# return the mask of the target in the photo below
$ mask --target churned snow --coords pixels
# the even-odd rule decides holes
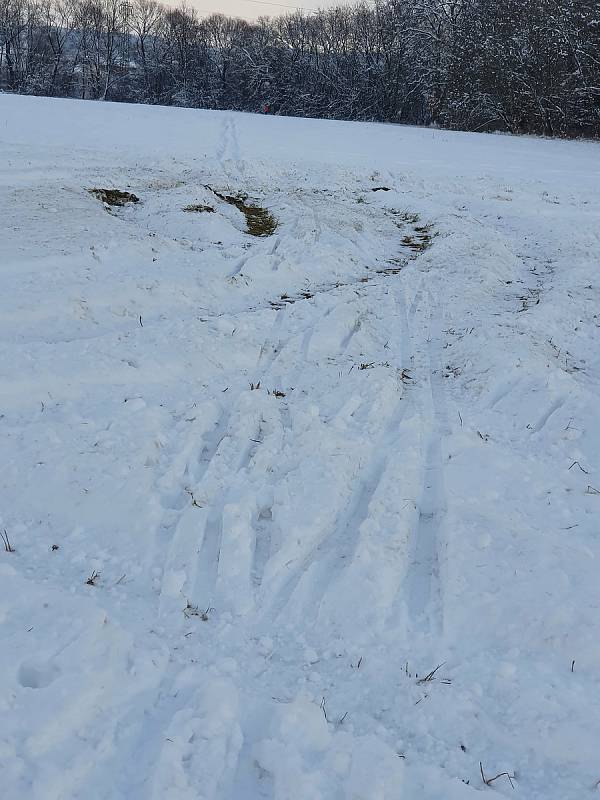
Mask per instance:
[[[9,800],[465,800],[487,794],[536,800],[576,800],[597,793],[600,779],[600,405],[600,150],[597,144],[456,133],[388,126],[4,96],[0,96],[0,525],[15,551],[0,553],[0,797]],[[249,237],[242,212],[222,197],[242,192],[278,220],[273,236]],[[114,188],[135,193],[141,202],[108,210],[89,188]],[[215,212],[183,212],[190,203],[211,206]]]

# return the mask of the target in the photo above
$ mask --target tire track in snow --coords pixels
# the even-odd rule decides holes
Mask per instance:
[[[421,278],[419,285],[416,291],[408,312],[408,316],[412,319],[414,318],[421,302],[423,294],[424,280],[425,279]]]
[[[177,518],[164,525],[164,536],[169,542],[164,565],[159,607],[161,615],[182,611],[187,601],[205,606],[202,610],[217,602],[223,535],[223,513],[228,500],[230,489],[243,487],[246,482],[246,473],[262,443],[263,432],[260,424],[245,431],[244,424],[252,424],[242,402],[246,391],[242,390],[232,397],[228,405],[223,408],[214,427],[204,434],[198,455],[194,458],[193,451],[197,446],[197,439],[189,439],[182,452],[175,457],[176,464],[184,458],[186,481],[181,475],[178,482],[187,484],[176,493],[177,507]],[[260,383],[261,389],[257,397],[263,399],[262,394],[268,388],[265,383],[271,369],[284,350],[297,338],[305,335],[304,328],[281,333],[283,325],[289,318],[289,311],[283,309],[275,313],[275,318],[259,350],[256,363],[257,373],[255,384]],[[264,569],[263,557],[265,549],[260,541],[254,567],[251,561],[248,567],[248,584],[252,583],[252,575]],[[237,412],[240,416],[241,430],[232,430],[232,421]],[[252,536],[263,538],[261,530],[248,532]],[[195,469],[190,468],[196,459]]]
[[[404,462],[404,454],[410,449],[413,436],[410,415],[414,410],[412,381],[402,382],[402,393],[375,445],[375,455],[366,470],[353,506],[348,509],[350,540],[345,546],[351,550],[350,557],[338,552],[340,558],[330,571],[334,578],[326,583],[319,605],[317,617],[332,613],[340,619],[351,610],[351,617],[358,619],[363,613],[363,607],[367,594],[373,600],[369,614],[370,624],[380,624],[388,618],[399,594],[397,575],[405,564],[404,543],[406,521],[412,517],[412,504],[406,497],[414,485],[414,479]],[[412,338],[406,306],[404,285],[393,282],[389,286],[385,294],[391,297],[393,307],[387,317],[395,320],[396,335],[386,345],[400,372],[404,370]],[[351,588],[362,584],[366,597],[356,595]]]
[[[322,235],[322,226],[315,208],[315,204],[305,197],[303,193],[296,193],[296,197],[304,208],[307,209],[312,219],[312,226],[301,232],[302,239],[306,240],[311,247],[317,245]],[[299,225],[303,219],[303,215],[298,215],[296,223],[296,232]]]
[[[271,555],[273,518],[273,497],[272,493],[268,501],[261,503],[253,524],[254,530],[254,548],[251,571],[252,581],[255,587],[260,587],[262,582],[266,565]]]
[[[377,521],[380,510],[379,496],[384,479],[395,461],[395,454],[402,451],[403,441],[402,424],[411,405],[410,396],[403,388],[401,395],[374,445],[372,458],[360,477],[358,485],[337,529],[327,543],[327,552],[321,560],[322,581],[317,583],[317,591],[314,602],[318,617],[323,604],[335,599],[338,587],[345,573],[357,566],[365,538],[369,538],[369,561],[379,563],[386,561],[388,542],[363,530],[364,523]],[[396,286],[387,290],[385,294],[392,300],[392,308],[388,315],[395,320],[396,334],[391,352],[396,358],[401,371],[404,367],[407,343],[410,339],[403,287]],[[382,608],[381,612],[384,616],[387,608]],[[387,492],[388,482],[382,491]]]
[[[239,140],[236,119],[232,117],[230,119],[230,147],[233,159],[239,174],[245,177],[245,162],[242,156]]]
[[[489,400],[488,408],[493,409],[505,398],[511,394],[519,384],[519,380],[515,378],[510,378],[512,379],[502,381],[493,391]]]
[[[162,583],[160,609],[162,613],[173,608],[173,597],[178,585],[182,604],[185,605],[184,588],[190,603],[190,596],[209,607],[214,598],[217,587],[223,535],[223,510],[227,499],[228,487],[235,474],[246,468],[259,445],[260,432],[249,441],[238,445],[243,454],[236,468],[228,470],[230,474],[223,482],[223,488],[212,495],[206,508],[197,508],[198,498],[202,498],[205,491],[203,483],[219,453],[222,441],[231,436],[229,429],[232,415],[238,405],[242,393],[238,393],[223,412],[213,432],[207,436],[199,458],[201,468],[194,477],[195,489],[189,492],[190,498],[180,493],[180,503],[182,508],[188,505],[188,498],[193,504],[192,510],[188,507],[170,527],[171,536]],[[241,154],[235,120],[228,116],[221,125],[221,143],[217,153],[217,159],[226,176],[232,181],[244,174],[245,168]],[[277,312],[271,331],[261,347],[257,363],[263,373],[276,361],[283,346],[282,341],[272,344],[273,332],[280,328],[285,315],[285,310]],[[229,278],[235,279],[250,256],[243,256],[237,263]],[[261,362],[266,353],[267,363],[263,366]],[[230,168],[231,160],[235,166],[235,171]],[[278,244],[277,240],[272,247],[274,252]]]
[[[237,394],[218,423],[217,432],[203,449],[207,462],[196,478],[193,493],[189,497],[182,495],[179,501],[184,509],[175,527],[167,558],[161,598],[171,597],[178,582],[194,600],[207,607],[218,599],[221,572],[228,573],[228,564],[222,562],[223,536],[229,534],[224,529],[224,513],[228,500],[228,487],[244,483],[237,475],[247,470],[260,443],[258,434],[254,445],[237,439],[237,434],[229,429],[232,415],[239,406],[241,394]],[[374,459],[366,468],[364,478],[351,502],[351,511],[338,523],[334,537],[327,547],[331,551],[325,561],[336,560],[337,544],[346,543],[352,560],[360,538],[360,527],[368,516],[371,502],[387,469],[387,457]],[[264,382],[285,347],[301,333],[305,361],[316,322],[313,314],[308,325],[285,336],[279,335],[285,323],[292,318],[288,306],[277,310],[272,326],[261,347],[257,361],[257,375],[253,376],[253,383]],[[246,535],[251,538],[252,556],[248,563],[248,582],[263,590],[263,575],[271,554],[273,521],[268,512],[256,511]],[[219,161],[229,178],[233,179],[232,160],[237,169],[242,164],[234,119],[226,118],[222,126],[222,142],[218,155]],[[211,469],[225,437],[229,439],[224,449],[247,453],[235,464],[236,458],[228,455],[226,464],[221,463]],[[309,233],[316,243],[322,233],[313,203],[301,197],[301,204],[310,211],[314,222]],[[215,479],[210,472],[219,473],[222,488],[215,489],[207,502],[205,495],[211,494],[204,485],[206,475],[215,488]],[[401,403],[394,413],[390,426],[399,427],[405,408]],[[404,307],[400,320],[404,327],[400,339],[403,343],[407,336],[407,315]],[[347,349],[356,327],[349,332],[344,343]],[[296,363],[293,369],[302,371],[306,365]],[[245,258],[235,269],[239,272],[245,262]],[[323,561],[322,570],[329,569],[328,564]],[[198,497],[201,504],[203,508],[195,507]],[[343,561],[337,570],[343,572]],[[376,285],[385,283],[383,278]]]
[[[228,171],[225,165],[231,147],[230,140],[230,118],[226,116],[221,125],[221,139],[216,154],[217,160],[227,176]]]
[[[256,366],[264,376],[273,365],[280,355],[283,345],[282,338],[278,335],[283,325],[286,318],[286,312],[287,306],[277,310],[274,321],[268,334],[260,348]],[[287,344],[295,334],[292,334],[286,341]]]
[[[162,573],[162,582],[160,593],[162,595],[165,579],[165,559],[159,551],[159,539],[166,544],[166,562],[168,562],[181,522],[192,503],[192,498],[188,490],[196,480],[196,453],[201,442],[205,440],[207,433],[204,420],[198,422],[196,417],[182,420],[175,427],[178,432],[182,427],[184,431],[183,443],[174,453],[170,449],[158,462],[159,469],[164,460],[168,458],[168,466],[155,482],[155,496],[162,511],[161,518],[157,526],[153,544],[148,553],[146,571],[149,575],[153,568],[159,567]],[[160,567],[157,562],[161,554]]]
[[[358,485],[332,535],[321,549],[320,563],[317,577],[314,581],[316,585],[315,605],[318,611],[326,595],[334,594],[336,585],[343,571],[351,567],[356,557],[363,524],[371,516],[372,504],[378,492],[384,475],[388,467],[389,458],[387,451],[395,432],[400,427],[407,405],[406,399],[401,399],[393,412],[389,422],[374,448],[376,454],[358,479]]]
[[[192,605],[197,603],[205,610],[210,609],[214,600],[220,557],[221,544],[223,533],[223,509],[225,493],[221,492],[211,503],[200,547],[198,551],[197,567],[195,579],[195,587],[192,593]]]
[[[406,583],[406,601],[409,617],[409,630],[440,634],[443,627],[443,598],[440,574],[440,532],[447,509],[444,481],[443,452],[443,439],[449,430],[447,410],[439,358],[437,351],[440,345],[439,314],[429,290],[424,310],[428,318],[423,344],[427,355],[427,395],[424,399],[423,417],[425,434],[422,488],[418,504],[418,519],[409,544],[409,564]]]
[[[161,595],[161,607],[163,611],[173,607],[172,598],[178,584],[206,607],[217,600],[223,534],[223,512],[227,499],[227,491],[213,492],[207,506],[199,508],[195,505],[198,500],[204,506],[207,492],[203,482],[224,438],[231,435],[228,429],[230,419],[242,396],[238,393],[221,417],[214,432],[207,437],[200,457],[203,467],[193,478],[194,486],[192,493],[182,490],[177,499],[179,518],[175,523],[170,523],[170,544],[165,565]],[[317,319],[311,311],[309,324],[281,335],[284,326],[295,319],[289,307],[284,306],[276,312],[271,328],[260,349],[256,366],[258,375],[253,376],[254,383],[261,381],[265,390],[264,381],[288,344],[302,335],[302,361],[306,362],[310,341],[321,313],[317,311]],[[351,502],[352,514],[358,522],[353,526],[350,519],[340,522],[341,529],[334,540],[350,542],[350,553],[355,550],[360,536],[360,526],[368,516],[370,504],[387,466],[385,458],[369,464],[366,469],[364,485],[357,487],[357,494]],[[274,523],[257,512],[249,535],[254,537],[253,549],[254,553],[249,569],[249,581],[262,589],[262,575],[271,554],[271,533]],[[235,474],[249,465],[259,444],[249,444],[245,441],[229,445],[247,452],[246,461],[223,475],[224,486],[239,482]],[[231,148],[233,121],[228,119],[223,122],[223,143],[219,157],[224,163]],[[408,318],[404,304],[401,313],[397,315],[401,326],[400,342],[403,346],[408,339]],[[313,233],[317,241],[320,230],[313,206],[303,198],[301,203],[310,210],[315,221]],[[350,340],[357,331],[356,325],[349,333],[342,345],[348,347]],[[413,315],[422,290],[423,280],[411,308]],[[305,369],[305,363],[296,363],[294,369],[297,374]],[[386,281],[383,277],[376,285],[385,286]],[[401,425],[401,416],[397,415],[396,425]],[[178,600],[185,606],[183,593]],[[346,294],[341,290],[340,299]]]
[[[531,433],[533,434],[540,433],[542,430],[550,420],[552,416],[556,413],[565,405],[567,398],[563,396],[560,396],[554,400],[543,413],[535,424],[531,426]]]
[[[365,466],[360,469],[353,486],[331,529],[322,531],[292,572],[275,590],[264,611],[264,620],[276,620],[293,601],[294,613],[300,613],[304,619],[315,622],[323,603],[335,597],[337,586],[348,569],[354,565],[363,535],[363,523],[373,515],[373,504],[389,466],[390,452],[401,448],[400,428],[410,402],[404,393],[398,400],[371,449],[371,455]],[[409,335],[404,304],[392,295],[395,304],[398,335],[395,350],[402,365],[406,345],[405,338]],[[381,540],[377,542],[377,553],[373,558],[385,558],[384,550],[388,543]],[[340,344],[342,353],[348,336]]]
[[[231,587],[226,586],[228,574],[235,573],[239,594],[246,594],[245,602],[250,602],[251,586],[261,585],[263,571],[270,555],[272,520],[267,512],[272,505],[272,500],[259,508],[262,495],[272,493],[273,478],[265,478],[264,466],[255,468],[255,458],[265,446],[275,454],[280,450],[284,421],[279,422],[281,414],[277,399],[266,395],[268,384],[271,369],[282,354],[305,331],[293,329],[278,336],[288,316],[284,309],[276,313],[273,323],[258,353],[254,386],[260,385],[253,397],[261,410],[255,427],[249,428],[251,417],[245,404],[248,400],[248,393],[244,391],[234,398],[222,430],[221,441],[225,440],[222,453],[223,461],[216,466],[217,475],[212,477],[212,485],[221,487],[213,495],[209,505],[204,529],[197,555],[190,554],[197,564],[194,588],[191,592],[193,603],[209,607],[231,594]],[[231,527],[224,527],[224,521],[237,528],[238,548],[237,553],[223,537],[232,535]],[[232,429],[231,422],[236,413],[239,430]],[[203,489],[200,484],[197,491],[201,498]],[[250,488],[253,496],[252,502],[247,496]],[[278,437],[280,441],[275,445],[270,441]]]
[[[217,451],[213,464],[212,474],[207,474],[207,485],[204,491],[210,493],[204,527],[196,556],[191,559],[195,569],[195,576],[191,586],[189,598],[191,604],[204,610],[218,604],[220,574],[227,569],[228,564],[223,562],[224,535],[231,536],[233,527],[244,524],[236,517],[237,501],[231,497],[246,482],[239,477],[245,473],[259,445],[258,433],[253,420],[237,407],[239,428],[235,431],[230,425],[224,436],[222,447]],[[240,595],[248,593],[248,586],[245,590],[241,579],[236,588]],[[240,558],[243,562],[243,552],[249,549],[239,540]]]
[[[246,168],[240,147],[236,121],[233,117],[227,116],[221,125],[221,140],[217,150],[217,160],[223,172],[227,179],[234,182],[241,178],[246,178]]]
[[[201,505],[202,501],[203,479],[209,470],[226,435],[230,413],[230,409],[223,409],[213,429],[206,433],[198,453],[195,457],[196,464],[192,474],[193,482],[181,492],[186,502],[176,521],[170,525],[170,539],[165,558],[159,604],[159,614],[162,616],[173,611],[182,611],[186,601],[186,592],[195,581],[198,563],[198,554],[203,543],[203,535],[211,520],[209,511]]]

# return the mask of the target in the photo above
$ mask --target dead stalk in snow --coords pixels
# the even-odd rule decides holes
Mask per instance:
[[[187,600],[187,604],[183,611],[184,615],[188,618],[195,616],[199,617],[203,621],[208,621],[209,619],[210,612],[215,609],[209,606],[206,610],[200,611],[198,605],[194,606]]]
[[[505,776],[508,780],[512,788],[514,789],[513,779],[515,781],[515,774],[511,775],[506,771],[499,773],[493,777],[489,778],[486,778],[481,761],[480,762],[480,770],[482,779],[485,785],[490,786],[495,781],[501,777]]]
[[[192,506],[198,508],[202,508],[202,505],[199,503],[197,501],[192,490],[189,487],[185,487],[185,491],[190,497],[191,498]]]
[[[424,677],[416,681],[418,685],[431,681],[435,679],[435,675],[440,668],[446,663],[442,662],[434,669],[430,672]]]
[[[14,553],[15,551],[10,542],[6,529],[0,533],[0,538],[1,536],[4,546],[5,552],[10,553]]]
[[[571,470],[574,466],[576,466],[585,474],[589,474],[589,470],[584,469],[578,461],[573,461],[573,462],[567,470]]]
[[[100,573],[99,573],[95,570],[93,570],[91,574],[86,581],[86,585],[94,586],[96,585],[96,581],[99,577]]]

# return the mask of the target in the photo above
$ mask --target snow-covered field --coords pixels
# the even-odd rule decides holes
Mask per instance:
[[[600,703],[600,150],[599,145],[370,125],[12,97],[0,95],[0,524],[15,552],[0,551],[0,795],[3,800],[462,800],[489,794],[533,800],[578,800],[600,791]],[[216,195],[246,194],[279,222],[273,236],[250,237],[241,211]],[[115,188],[136,193],[141,202],[108,211],[89,188]],[[215,212],[183,212],[188,204],[209,205]]]

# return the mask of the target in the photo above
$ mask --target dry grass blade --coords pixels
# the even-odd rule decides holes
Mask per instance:
[[[435,676],[438,671],[446,662],[441,662],[438,666],[425,676],[417,681],[417,684],[422,684],[434,680]]]
[[[6,529],[1,533],[0,531],[0,536],[2,539],[4,546],[5,552],[10,553],[14,553],[15,551],[10,542]]]

